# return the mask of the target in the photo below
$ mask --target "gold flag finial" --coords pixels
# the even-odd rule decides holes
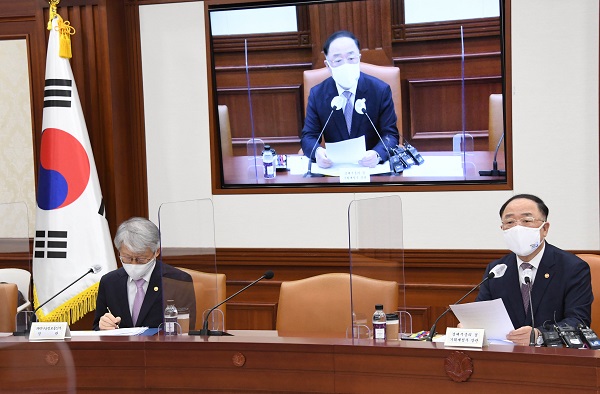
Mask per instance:
[[[61,0],[49,0],[49,19],[47,27],[47,31],[52,29],[52,21],[57,15],[57,6],[60,1]]]

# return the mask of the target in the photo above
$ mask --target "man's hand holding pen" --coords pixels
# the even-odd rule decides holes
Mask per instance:
[[[104,314],[100,319],[99,324],[99,328],[102,330],[106,330],[117,329],[119,328],[119,324],[121,320],[121,317],[117,317],[113,316],[113,315],[108,307],[107,308],[107,313]]]

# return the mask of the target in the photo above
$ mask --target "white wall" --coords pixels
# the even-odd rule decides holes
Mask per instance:
[[[538,195],[549,205],[551,226],[548,241],[566,249],[600,249],[598,126],[599,48],[598,1],[529,0],[512,2],[513,138],[514,191],[446,192],[401,193],[405,248],[454,249],[494,249],[505,248],[499,228],[498,209],[505,200],[515,193],[530,193]],[[204,14],[202,1],[140,7],[148,161],[149,207],[153,221],[161,202],[206,198],[214,200],[217,247],[298,248],[347,248],[346,211],[351,199],[374,197],[374,194],[315,194],[211,195],[211,184]],[[287,230],[267,238],[259,229],[266,214]]]

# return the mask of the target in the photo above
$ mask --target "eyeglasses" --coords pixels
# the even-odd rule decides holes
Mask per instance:
[[[119,255],[119,258],[122,263],[129,264],[133,262],[137,262],[139,264],[145,264],[152,260],[155,257],[147,258],[139,257],[135,257],[125,256]]]
[[[524,227],[532,227],[530,228],[536,227],[535,224],[537,222],[545,222],[545,220],[533,218],[534,217],[523,217],[525,218],[515,219],[512,218],[502,221],[502,228],[505,229],[509,229],[515,227],[516,225],[520,225]]]
[[[344,58],[345,57],[337,57],[333,59],[328,59],[327,61],[331,67],[335,68],[345,63],[351,64],[355,64],[359,63],[360,59],[360,55],[356,55],[352,54]]]

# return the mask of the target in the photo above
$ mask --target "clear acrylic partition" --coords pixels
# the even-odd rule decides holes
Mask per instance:
[[[251,138],[246,142],[248,163],[247,168],[247,179],[253,183],[258,183],[263,177],[263,171],[262,152],[264,149],[264,141],[260,139],[256,138]]]
[[[0,203],[0,253],[4,259],[10,262],[5,266],[10,268],[0,269],[0,282],[16,283],[19,290],[23,297],[24,301],[18,305],[15,315],[15,333],[21,332],[26,335],[29,330],[33,315],[31,281],[32,263],[29,240],[29,218],[27,206],[25,202],[16,202],[12,203]]]
[[[347,337],[351,336],[356,339],[369,338],[372,334],[372,318],[376,304],[383,304],[385,314],[398,314],[400,322],[398,326],[400,335],[412,333],[412,321],[405,308],[405,293],[402,202],[399,196],[387,196],[354,200],[349,204],[348,215],[351,303],[352,329],[347,329]],[[367,284],[362,277],[397,283],[398,305],[394,304],[393,286],[387,287],[391,283]]]
[[[202,328],[206,323],[209,330],[225,331],[225,321],[223,311],[224,305],[208,314],[212,307],[219,303],[219,294],[224,294],[223,285],[219,283],[217,273],[214,221],[214,210],[212,200],[208,199],[193,200],[163,203],[159,208],[159,226],[161,238],[161,256],[164,262],[172,267],[180,268],[192,278],[191,283],[188,276],[179,272],[172,272],[167,266],[163,270],[163,307],[168,300],[173,300],[177,309],[188,308],[189,314],[189,332],[194,333]],[[178,331],[187,332],[185,314],[178,317]]]

